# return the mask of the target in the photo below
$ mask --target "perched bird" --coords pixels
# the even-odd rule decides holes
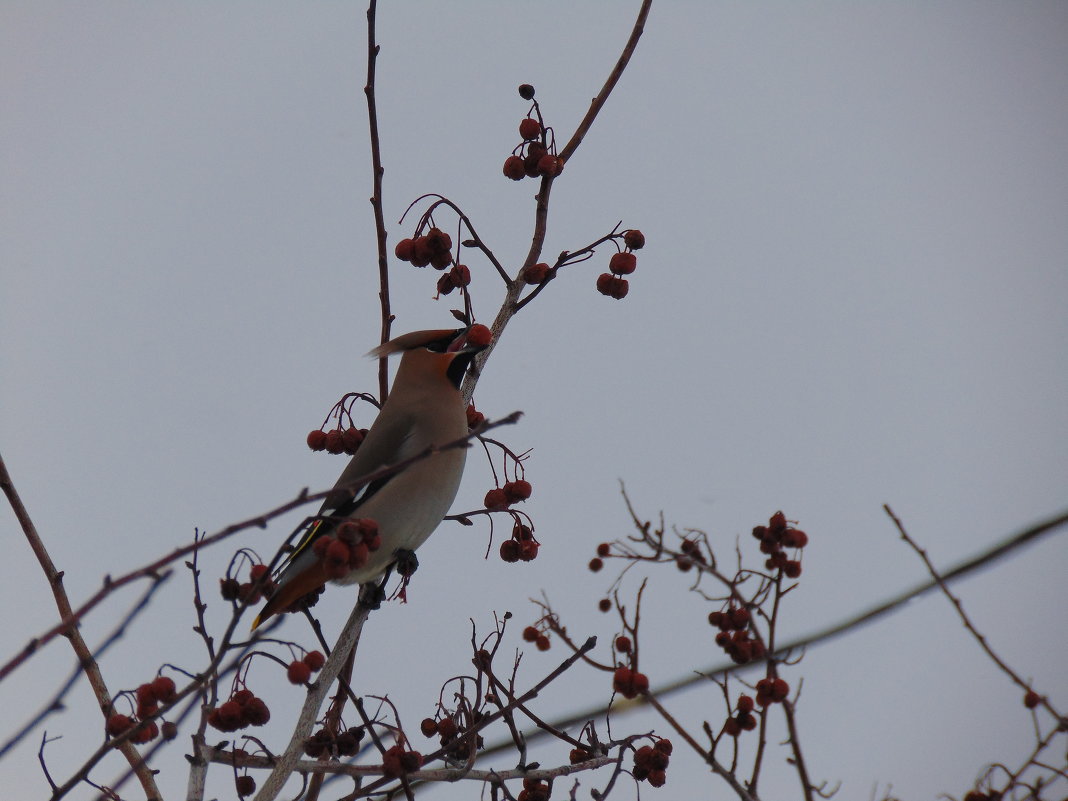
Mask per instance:
[[[466,448],[454,448],[428,456],[391,475],[364,486],[354,494],[344,491],[329,495],[319,512],[319,517],[291,555],[275,581],[277,587],[253,623],[253,629],[331,580],[341,584],[365,583],[377,579],[396,561],[398,550],[414,551],[429,537],[447,513],[457,493],[466,459]],[[430,446],[457,440],[467,434],[466,406],[458,389],[472,360],[486,345],[468,341],[469,328],[454,330],[417,331],[397,337],[371,351],[368,356],[380,357],[399,352],[402,356],[391,391],[369,431],[335,485],[341,491],[361,477],[424,452]],[[345,522],[369,520],[376,521],[380,545],[362,554],[366,561],[352,570],[344,563],[330,565],[316,541],[335,533],[342,535]],[[328,539],[319,546],[338,544]]]

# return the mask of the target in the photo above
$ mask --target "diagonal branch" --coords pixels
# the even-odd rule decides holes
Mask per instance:
[[[4,462],[0,456],[0,483],[22,529],[49,582],[61,618],[64,622],[60,629],[68,639],[88,680],[102,712],[106,715],[111,706],[111,695],[98,664],[77,627],[66,622],[76,619],[63,584],[63,572],[57,570],[26,509],[15,487]],[[136,773],[147,798],[158,799],[161,795],[154,780],[153,773],[144,763],[137,749],[127,741],[120,746],[120,750]],[[40,639],[35,641],[34,648],[42,643]]]

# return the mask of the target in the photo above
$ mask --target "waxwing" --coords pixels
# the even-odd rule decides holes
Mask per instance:
[[[362,443],[336,483],[337,496],[329,496],[319,511],[319,516],[278,573],[275,590],[253,623],[253,629],[330,580],[340,584],[362,584],[379,578],[395,562],[398,550],[415,551],[431,534],[446,515],[458,491],[466,457],[466,448],[454,448],[430,455],[393,474],[365,485],[354,494],[345,490],[361,477],[424,452],[431,445],[442,445],[467,435],[466,406],[458,389],[472,360],[486,345],[467,342],[468,329],[419,331],[402,335],[372,350],[368,355],[376,358],[396,353],[402,354],[390,394]],[[380,542],[372,552],[364,551],[365,563],[353,569],[328,564],[315,542],[333,533],[344,534],[338,527],[366,520],[374,520]],[[336,541],[329,537],[322,545]]]

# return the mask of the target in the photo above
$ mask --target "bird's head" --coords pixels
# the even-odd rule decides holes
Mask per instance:
[[[407,367],[424,374],[426,370],[432,374],[445,376],[453,386],[459,388],[468,367],[476,355],[490,345],[491,335],[487,326],[477,324],[460,329],[441,329],[417,331],[399,336],[371,350],[367,355],[376,359],[397,353],[402,353],[402,369]]]

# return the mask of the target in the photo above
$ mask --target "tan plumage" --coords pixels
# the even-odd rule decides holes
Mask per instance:
[[[466,409],[458,388],[471,360],[485,346],[470,346],[465,340],[467,329],[419,331],[400,336],[371,351],[369,355],[379,357],[399,352],[403,354],[388,398],[360,446],[334,486],[339,489],[376,470],[420,454],[432,445],[442,445],[467,434]],[[363,566],[334,581],[341,584],[365,583],[379,578],[395,560],[397,549],[415,550],[430,536],[447,512],[457,493],[466,457],[466,448],[454,448],[419,460],[398,473],[356,492],[355,502],[347,492],[327,499],[318,514],[338,518],[369,518],[377,521],[382,543]],[[310,546],[313,541],[336,528],[336,520],[322,520],[309,531],[277,578],[278,587],[253,623],[253,628],[327,582],[325,568]]]

